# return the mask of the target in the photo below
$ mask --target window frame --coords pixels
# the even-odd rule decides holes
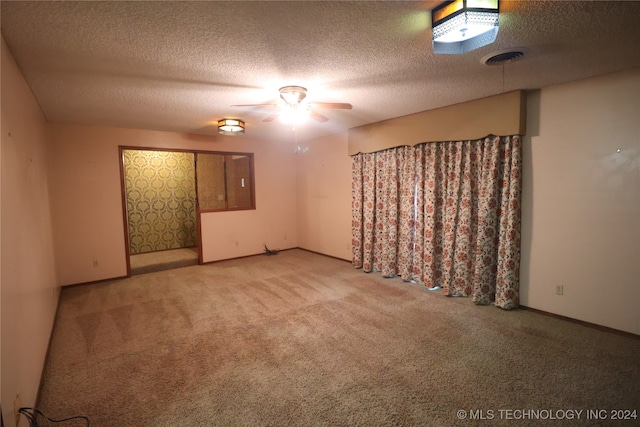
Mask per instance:
[[[196,200],[197,208],[199,213],[224,212],[233,211],[252,210],[256,210],[255,191],[255,176],[254,153],[215,151],[194,151],[195,161]],[[202,208],[200,201],[200,194],[198,174],[198,154],[217,155],[222,155],[225,161],[224,171],[225,203],[225,208]],[[228,205],[229,199],[228,178],[226,162],[226,156],[243,156],[249,158],[250,203],[250,207],[229,207]]]
[[[200,213],[223,212],[232,211],[253,210],[257,210],[256,202],[255,191],[255,159],[254,153],[231,151],[215,151],[191,149],[184,149],[176,148],[120,145],[119,149],[120,167],[122,168],[121,175],[121,180],[124,180],[124,167],[123,150],[130,150],[158,151],[171,152],[190,153],[194,154],[195,183],[196,187],[196,212]],[[226,156],[245,156],[249,158],[249,175],[251,187],[250,190],[250,207],[238,207],[214,209],[201,209],[200,204],[200,196],[198,188],[197,163],[198,154],[210,154]],[[226,192],[226,183],[225,185],[225,194]],[[124,185],[123,181],[120,186]]]

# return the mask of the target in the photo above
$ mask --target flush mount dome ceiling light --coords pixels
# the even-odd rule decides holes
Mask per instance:
[[[227,135],[234,136],[240,133],[245,133],[245,122],[241,120],[237,119],[229,119],[225,118],[218,121],[218,133],[223,135]]]
[[[499,0],[454,0],[446,2],[432,10],[433,44],[434,54],[463,54],[494,42],[498,32]]]

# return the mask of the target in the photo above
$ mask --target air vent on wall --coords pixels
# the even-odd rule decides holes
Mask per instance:
[[[507,51],[499,52],[495,52],[488,55],[482,58],[482,62],[486,65],[492,66],[493,65],[500,65],[505,63],[512,62],[518,60],[524,56],[524,50],[509,50]]]

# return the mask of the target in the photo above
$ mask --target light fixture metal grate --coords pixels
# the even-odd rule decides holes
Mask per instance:
[[[433,29],[433,37],[436,39],[452,32],[458,33],[462,32],[459,28],[467,29],[465,28],[470,25],[481,25],[485,27],[498,26],[498,13],[494,12],[469,11],[454,17],[437,25]]]
[[[482,61],[485,65],[493,66],[494,65],[501,65],[508,62],[512,62],[521,59],[524,55],[524,51],[520,50],[511,50],[497,53],[493,53],[483,58]]]

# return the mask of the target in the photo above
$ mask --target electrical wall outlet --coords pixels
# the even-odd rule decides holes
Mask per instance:
[[[555,291],[556,295],[563,295],[564,292],[563,285],[556,285],[556,289]]]

